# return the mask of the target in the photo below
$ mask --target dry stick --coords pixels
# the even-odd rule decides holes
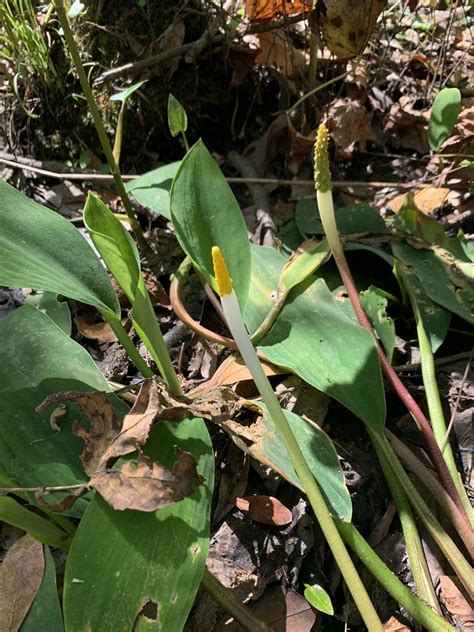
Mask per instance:
[[[94,181],[110,181],[115,179],[114,175],[91,172],[85,173],[78,169],[66,168],[62,171],[57,171],[40,167],[41,162],[18,156],[15,161],[13,155],[0,152],[0,163],[11,167],[61,180]],[[332,185],[336,188],[390,188],[398,190],[410,190],[414,188],[430,188],[430,182],[405,182],[401,183],[385,181],[339,181],[333,180]],[[272,178],[262,178],[228,177],[227,182],[234,184],[268,184],[282,186],[306,186],[314,188],[314,180],[292,180]],[[142,176],[131,174],[121,174],[122,181],[132,181]],[[467,186],[458,183],[449,186],[453,190],[467,190]],[[58,168],[63,166],[58,163]]]
[[[124,184],[119,167],[114,157],[111,145],[105,129],[103,121],[91,90],[69,22],[61,0],[54,0],[54,5],[56,9],[59,21],[63,30],[69,52],[71,56],[80,80],[81,85],[89,107],[100,142],[108,164],[112,172],[117,190],[120,196],[130,224],[138,244],[141,251],[146,250],[147,244],[139,223],[135,216],[127,193]]]
[[[410,449],[391,432],[385,428],[385,433],[394,450],[410,470],[416,475],[419,480],[433,495],[444,511],[459,535],[471,557],[474,557],[474,533],[462,518],[451,498],[440,484],[436,477],[416,456]]]
[[[389,362],[375,336],[373,328],[361,305],[360,298],[347,262],[337,229],[333,207],[328,154],[327,150],[328,134],[326,127],[321,125],[318,132],[315,156],[317,179],[317,192],[318,202],[322,223],[341,277],[360,325],[366,329],[373,337],[383,371],[390,381],[396,392],[416,421],[423,435],[428,453],[443,485],[452,498],[461,514],[468,520],[455,486],[438,445],[433,435],[429,422],[414,399],[405,387]],[[333,209],[325,213],[324,208]]]

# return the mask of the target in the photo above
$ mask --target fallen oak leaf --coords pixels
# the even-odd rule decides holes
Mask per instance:
[[[110,506],[119,511],[129,509],[147,512],[151,512],[178,502],[193,494],[198,485],[202,483],[203,479],[197,472],[197,463],[191,454],[176,448],[177,460],[171,471],[141,454],[136,464],[130,461],[124,464],[120,469],[98,472],[91,480],[89,484],[96,489]]]
[[[291,523],[293,518],[292,512],[277,499],[271,496],[261,495],[254,495],[256,496],[236,497],[234,501],[235,506],[242,511],[248,514],[251,519],[259,523],[277,526],[283,526]]]

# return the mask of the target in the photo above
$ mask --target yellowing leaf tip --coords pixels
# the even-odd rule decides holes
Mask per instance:
[[[228,269],[221,251],[218,246],[212,246],[212,252],[213,266],[218,288],[218,292],[221,297],[230,294],[233,288],[232,280],[229,274]]]

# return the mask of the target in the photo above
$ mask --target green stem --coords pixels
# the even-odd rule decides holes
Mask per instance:
[[[416,621],[431,632],[455,632],[455,628],[445,621],[433,610],[426,605],[403,584],[399,580],[367,543],[354,526],[339,519],[334,519],[340,534],[357,555],[362,562],[396,602],[402,606]]]
[[[379,461],[392,496],[395,502],[402,528],[407,551],[408,558],[418,596],[435,610],[441,613],[426,561],[421,541],[410,504],[404,491],[393,471],[389,463],[378,450]]]
[[[128,335],[119,318],[114,316],[109,312],[100,310],[100,312],[103,317],[108,323],[117,337],[120,343],[136,367],[145,378],[149,378],[153,376],[153,373],[144,360]]]
[[[90,110],[98,136],[108,164],[114,179],[117,190],[120,196],[130,224],[140,249],[144,250],[148,247],[141,228],[135,216],[121,176],[120,170],[114,157],[112,149],[105,128],[103,121],[96,103],[83,66],[80,56],[63,4],[63,0],[53,0],[59,21],[63,30],[68,49],[79,77],[80,82]]]
[[[28,532],[33,537],[40,542],[51,546],[66,550],[69,548],[70,540],[70,536],[47,520],[27,509],[21,505],[15,500],[9,497],[0,497],[0,519],[5,522]]]
[[[442,452],[443,456],[471,525],[474,526],[474,514],[473,510],[457,468],[449,440],[442,449],[447,430],[437,382],[433,353],[431,343],[424,327],[423,320],[416,299],[408,284],[405,283],[415,316],[419,344],[421,356],[421,364],[423,381],[433,434]]]
[[[126,104],[126,99],[122,101],[117,120],[113,150],[112,151],[115,162],[120,165],[121,150],[122,146],[123,136],[123,129],[124,119]]]
[[[181,134],[185,148],[186,152],[188,152],[190,148],[189,143],[188,143],[186,135],[184,131],[181,131]]]
[[[221,296],[221,300],[227,322],[242,357],[251,373],[257,388],[282,439],[292,463],[313,509],[318,522],[356,605],[369,631],[383,631],[383,626],[341,538],[336,528],[323,496],[294,435],[270,383],[265,374],[246,330],[234,291],[229,295]]]
[[[372,325],[362,307],[359,295],[346,259],[342,244],[339,238],[334,211],[331,188],[317,189],[317,198],[321,221],[337,267],[360,325],[369,331],[373,337],[383,371],[391,383],[395,391],[415,420],[424,438],[427,451],[443,485],[455,503],[461,513],[466,514],[450,473],[447,467],[428,421],[416,402],[393,369],[375,336]],[[324,185],[330,187],[330,175],[328,165],[324,177]]]
[[[271,632],[271,629],[265,623],[254,616],[250,609],[243,604],[239,600],[230,589],[225,587],[216,577],[205,568],[201,583],[202,588],[212,596],[242,627],[250,632]]]
[[[424,524],[441,551],[470,595],[473,593],[473,574],[472,569],[450,537],[446,533],[416,488],[400,463],[386,437],[379,434],[367,427],[369,435],[381,459],[385,459],[390,465],[422,523]]]

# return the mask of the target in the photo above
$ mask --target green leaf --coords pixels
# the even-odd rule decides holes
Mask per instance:
[[[38,293],[28,295],[25,300],[25,304],[32,305],[47,315],[63,330],[66,335],[71,336],[71,316],[69,307],[66,301],[58,301],[58,295],[51,292],[38,292]]]
[[[27,532],[38,541],[58,548],[67,549],[69,537],[57,526],[53,523],[28,509],[13,498],[9,496],[0,497],[0,520],[5,523],[14,526]]]
[[[251,264],[250,259],[250,249],[246,225],[242,213],[228,184],[211,155],[200,139],[190,150],[182,162],[174,180],[171,192],[171,214],[177,238],[182,248],[211,285],[216,288],[213,269],[211,250],[215,245],[220,247],[234,282],[234,287],[242,311],[244,311],[249,289]]]
[[[171,221],[170,204],[170,191],[173,180],[182,161],[178,161],[155,169],[126,184],[125,188],[137,201],[141,205],[148,208],[154,213],[162,215]]]
[[[331,254],[328,242],[324,239],[318,243],[314,243],[308,244],[305,248],[305,244],[299,249],[293,253],[293,255],[283,269],[280,277],[279,284],[280,291],[285,293],[292,289],[305,280],[319,268],[324,263],[329,259]]]
[[[393,319],[388,316],[387,311],[387,306],[388,302],[386,297],[382,296],[373,286],[360,293],[361,303],[364,311],[367,315],[379,337],[389,361],[391,361],[395,345],[395,327]]]
[[[427,296],[435,303],[456,314],[468,322],[473,323],[474,319],[472,308],[474,297],[472,282],[469,278],[462,275],[457,271],[452,261],[443,262],[432,250],[415,249],[407,244],[392,244],[393,252],[398,261],[402,275],[413,274],[417,278]]]
[[[334,615],[334,611],[330,596],[328,594],[320,585],[314,584],[315,585],[304,584],[305,587],[304,594],[305,599],[317,610],[329,615]]]
[[[248,299],[245,311],[245,323],[250,333],[253,333],[263,321],[272,305],[277,291],[279,276],[287,258],[276,249],[266,246],[260,246],[251,244],[251,280]]]
[[[110,99],[112,101],[119,101],[123,103],[137,90],[148,80],[143,80],[132,84],[125,89],[111,96]]]
[[[433,353],[437,351],[443,342],[448,332],[452,314],[449,310],[445,309],[438,304],[432,301],[427,295],[422,284],[411,267],[404,267],[404,272],[401,273],[403,282],[410,289],[413,299],[416,303],[423,323],[423,327],[429,339]]]
[[[439,151],[443,143],[449,137],[453,130],[461,109],[461,91],[457,88],[443,88],[438,94],[434,100],[428,126],[428,138],[430,146],[434,151]]]
[[[77,406],[71,404],[65,417],[61,422],[61,430],[58,434],[50,425],[49,420],[52,410],[38,413],[34,410],[49,395],[63,391],[88,391],[95,390],[110,391],[109,386],[86,351],[67,336],[47,315],[27,304],[0,320],[0,347],[3,351],[0,367],[0,473],[15,481],[20,486],[29,487],[79,484],[87,480],[80,459],[82,443],[72,432],[73,420],[81,420],[83,414]],[[64,497],[64,493],[48,495],[47,500],[57,501]],[[74,506],[76,512],[85,507],[87,501],[80,499]],[[115,397],[116,405],[124,411],[124,405]]]
[[[336,209],[336,220],[338,229],[341,234],[346,235],[365,232],[384,233],[389,232],[377,209],[367,204],[355,204]],[[320,219],[315,198],[307,198],[298,200],[295,213],[295,220],[299,230],[303,236],[319,234],[323,236],[324,232]]]
[[[137,247],[133,239],[121,223],[100,199],[89,193],[84,209],[84,223],[94,244],[108,268],[119,284],[132,306],[140,278],[140,260]]]
[[[29,611],[20,628],[20,632],[37,632],[40,630],[46,630],[49,632],[63,632],[64,628],[56,581],[56,571],[53,558],[48,547],[44,546],[45,564],[45,569],[43,579],[38,592]]]
[[[170,93],[168,100],[168,125],[172,136],[175,137],[180,133],[186,132],[188,124],[186,113],[181,103]]]
[[[30,287],[36,289],[49,291],[81,301],[116,315],[120,314],[119,303],[106,272],[91,247],[72,224],[56,213],[30,200],[6,183],[0,181],[0,224],[2,228],[0,234],[0,284],[12,287]]]
[[[198,462],[198,471],[206,480],[191,497],[154,513],[142,513],[128,510],[121,512],[113,510],[96,494],[75,535],[66,567],[64,595],[65,628],[70,632],[78,630],[107,630],[122,631],[151,629],[166,632],[181,632],[195,597],[203,572],[209,544],[209,527],[210,507],[213,485],[213,455],[211,441],[204,422],[200,419],[188,419],[176,424],[162,422],[153,429],[145,449],[147,454],[165,466],[171,468],[176,458],[174,445],[192,453]]]
[[[291,292],[273,327],[260,342],[258,348],[270,362],[289,369],[304,380],[337,400],[377,431],[382,432],[385,419],[385,402],[383,385],[375,343],[369,332],[353,322],[342,312],[322,279],[314,281],[310,278]]]
[[[89,193],[84,210],[84,221],[93,242],[100,253],[111,273],[117,281],[132,305],[132,311],[133,323],[138,334],[145,344],[165,379],[169,379],[167,373],[163,368],[164,356],[168,354],[141,271],[139,254],[135,242],[122,224],[100,199]]]
[[[344,476],[334,447],[328,435],[313,422],[305,419],[294,413],[285,410],[285,415],[289,424],[310,468],[318,483],[330,511],[333,516],[350,522],[352,514],[352,506],[350,496],[346,486]],[[303,488],[284,445],[278,434],[265,405],[260,402],[255,402],[264,412],[263,422],[264,428],[258,442],[249,448],[249,452],[253,457],[267,465],[282,475],[290,482],[301,489]]]

